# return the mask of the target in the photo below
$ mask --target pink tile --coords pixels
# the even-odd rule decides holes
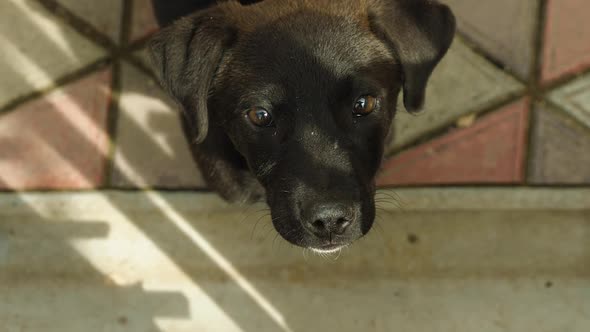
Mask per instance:
[[[37,189],[80,189],[93,188],[102,184],[104,176],[105,157],[108,153],[109,141],[106,131],[108,106],[111,96],[110,82],[112,72],[108,69],[93,74],[68,85],[42,98],[29,102],[6,114],[0,115],[0,189],[24,190]]]
[[[130,38],[132,42],[144,38],[148,37],[159,29],[158,24],[154,15],[151,0],[134,0],[133,3],[133,7],[131,27],[131,34]]]
[[[590,21],[589,17],[590,9],[590,1],[586,0],[548,0],[547,7],[547,18],[545,34],[545,43],[542,73],[543,81],[549,81],[560,77],[563,75],[575,72],[590,66]]]
[[[479,183],[519,183],[523,181],[524,173],[524,167],[523,160],[525,151],[528,111],[528,100],[524,99],[483,117],[469,128],[455,130],[444,136],[393,157],[384,164],[382,172],[377,181],[379,186],[398,185],[456,184]]]

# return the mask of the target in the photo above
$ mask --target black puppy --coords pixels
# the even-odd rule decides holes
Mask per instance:
[[[177,20],[162,30],[151,43],[152,57],[162,84],[182,108],[182,124],[194,156],[209,186],[229,201],[254,201],[265,198],[271,209],[273,224],[282,237],[294,244],[321,252],[336,251],[367,233],[375,218],[374,180],[396,110],[396,102],[401,89],[406,110],[417,111],[422,107],[428,78],[451,44],[455,29],[454,17],[448,7],[433,0],[267,0],[247,6],[235,1],[225,1]],[[205,6],[204,2],[185,0],[154,0],[161,23],[168,23],[189,10]]]

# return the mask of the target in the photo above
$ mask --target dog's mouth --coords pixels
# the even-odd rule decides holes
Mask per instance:
[[[310,247],[309,249],[313,251],[314,253],[323,254],[334,254],[339,252],[343,249],[347,247],[349,245],[335,244],[329,244],[331,245],[327,245],[316,247]]]
[[[293,212],[275,207],[272,219],[276,231],[286,240],[294,245],[306,248],[315,253],[322,254],[327,254],[338,253],[339,251],[364,235],[368,229],[362,225],[371,222],[360,217],[360,211],[355,211],[350,213],[350,218],[344,218],[338,213],[339,209],[334,209],[322,212],[319,214],[311,212],[312,218],[306,217],[301,218],[301,214],[297,212]],[[351,207],[350,210],[354,210],[357,208]],[[345,210],[349,210],[348,206]]]

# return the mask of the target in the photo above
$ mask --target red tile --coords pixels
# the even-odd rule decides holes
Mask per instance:
[[[545,43],[542,76],[543,80],[547,81],[555,79],[563,75],[576,72],[590,66],[590,19],[588,19],[590,11],[590,1],[586,0],[548,0],[547,7],[547,18],[545,36]]]
[[[469,128],[455,130],[444,136],[393,157],[385,163],[377,182],[379,186],[396,185],[455,184],[480,183],[518,183],[523,181],[524,173],[523,159],[525,151],[528,111],[528,100],[524,99],[483,117]]]
[[[40,99],[29,102],[6,114],[0,114],[0,189],[24,190],[37,189],[79,189],[94,188],[102,183],[104,176],[104,166],[109,144],[108,137],[106,133],[107,113],[111,92],[110,88],[111,70],[104,70],[74,82]]]
[[[133,8],[131,26],[131,35],[130,37],[131,41],[136,41],[140,39],[145,38],[151,35],[156,32],[159,28],[157,21],[154,14],[152,5],[150,0],[134,0],[133,3]]]

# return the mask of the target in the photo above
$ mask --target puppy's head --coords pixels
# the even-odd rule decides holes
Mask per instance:
[[[236,150],[265,189],[275,229],[287,240],[297,245],[327,252],[337,250],[367,233],[375,217],[374,180],[395,113],[398,94],[403,89],[405,109],[416,112],[423,106],[426,84],[431,73],[450,45],[455,27],[453,15],[447,7],[431,0],[305,1],[300,2],[275,0],[245,7],[233,2],[225,3],[180,20],[160,33],[152,43],[152,52],[162,83],[181,105],[189,124],[194,141],[201,142],[207,137],[208,130],[221,130],[228,136]]]

